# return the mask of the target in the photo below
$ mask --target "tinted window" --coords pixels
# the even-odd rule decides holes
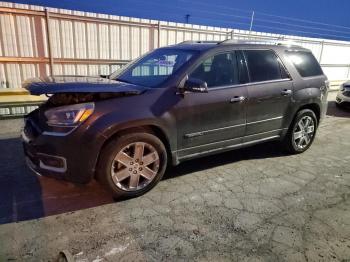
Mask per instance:
[[[318,62],[311,52],[301,51],[286,51],[288,59],[293,63],[299,73],[302,77],[308,77],[312,76],[323,75],[323,72]]]
[[[166,48],[164,49],[158,49],[150,53],[135,63],[133,63],[125,69],[120,72],[113,73],[110,78],[134,84],[137,84],[150,87],[155,87],[157,86],[166,80],[172,75],[185,63],[195,54],[195,51],[186,50],[170,49]]]
[[[281,63],[279,59],[273,51],[269,50],[246,50],[245,53],[247,61],[250,77],[251,82],[256,82],[274,80],[288,78],[288,75]]]
[[[204,61],[198,66],[196,68],[190,75],[191,78],[196,78],[205,81],[209,87],[225,86],[230,85],[239,84],[238,78],[238,74],[237,61],[236,57],[235,52],[228,53],[218,54],[209,58]]]

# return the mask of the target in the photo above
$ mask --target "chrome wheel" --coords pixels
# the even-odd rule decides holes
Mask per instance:
[[[293,139],[295,146],[299,149],[303,149],[307,147],[311,142],[315,132],[315,124],[313,118],[309,116],[303,116],[298,122],[295,126],[293,132]]]
[[[143,188],[153,181],[159,170],[159,155],[155,148],[151,145],[147,143],[143,142],[136,142],[125,146],[122,150],[118,152],[112,163],[111,172],[111,176],[114,183],[117,187],[123,190],[128,191],[134,191],[139,190]]]

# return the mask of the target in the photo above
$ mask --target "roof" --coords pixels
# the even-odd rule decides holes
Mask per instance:
[[[271,48],[273,49],[278,48],[285,49],[302,50],[307,51],[309,50],[302,47],[291,42],[286,41],[256,40],[244,40],[246,41],[239,40],[230,39],[222,41],[185,41],[175,45],[170,46],[164,48],[174,48],[174,47],[187,50],[196,50],[203,51],[215,48],[218,48],[226,46],[247,47]]]

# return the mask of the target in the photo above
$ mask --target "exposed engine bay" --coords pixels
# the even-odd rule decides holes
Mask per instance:
[[[108,93],[102,92],[104,93],[57,93],[50,96],[48,100],[45,104],[45,106],[50,107],[54,107],[74,104],[91,102],[96,101],[104,100],[113,98],[134,95],[138,94],[136,93],[131,92],[123,93]]]

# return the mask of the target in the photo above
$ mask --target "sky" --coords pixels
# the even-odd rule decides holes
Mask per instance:
[[[350,41],[350,21],[349,16],[350,4],[349,0],[278,0],[171,0],[64,0],[15,0],[10,2],[14,2],[37,5],[93,12],[135,17],[178,22],[184,22],[188,19],[189,23],[235,28],[249,30],[253,10],[255,12],[252,30],[276,33],[342,40]]]

